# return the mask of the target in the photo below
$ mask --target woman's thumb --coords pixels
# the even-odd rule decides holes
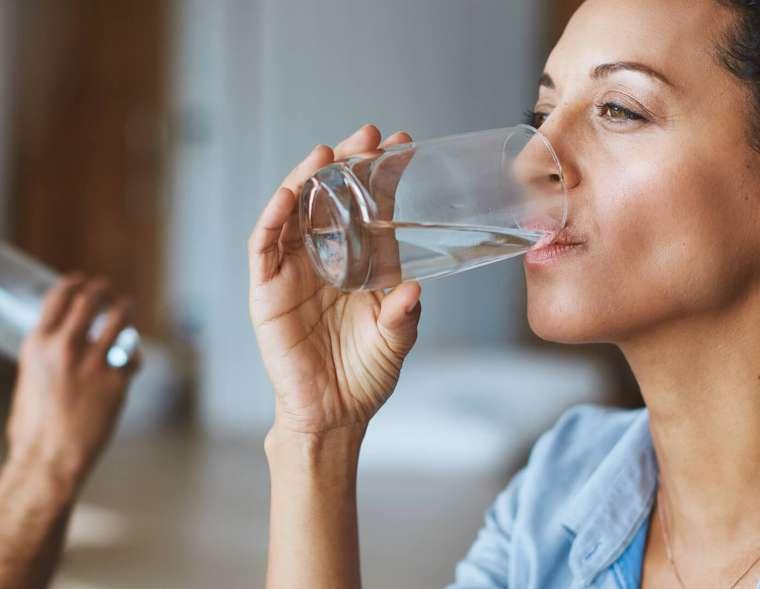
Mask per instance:
[[[393,352],[402,357],[410,351],[417,338],[417,328],[421,312],[420,296],[422,291],[418,282],[410,282],[401,284],[383,298],[377,324],[379,332]]]

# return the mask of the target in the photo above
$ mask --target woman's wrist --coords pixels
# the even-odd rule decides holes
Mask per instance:
[[[366,429],[365,424],[354,424],[340,427],[321,432],[299,432],[283,428],[275,424],[268,433],[265,442],[265,451],[273,476],[280,472],[291,472],[300,476],[315,476],[335,478],[339,480],[347,476],[355,478],[361,445]]]
[[[81,483],[85,477],[86,468],[84,460],[80,453],[72,449],[65,451],[46,451],[39,445],[30,445],[12,444],[9,449],[7,460],[3,467],[3,472],[13,476],[17,473],[21,473],[28,479],[33,479],[37,481],[53,481],[56,487],[71,495],[75,495]]]
[[[267,436],[265,446],[270,468],[271,488],[271,502],[268,587],[312,587],[317,588],[360,587],[356,486],[359,451],[366,427],[362,426],[341,427],[318,433],[308,433],[293,431],[275,424]],[[295,558],[299,566],[292,566]]]
[[[30,457],[15,455],[4,464],[0,473],[0,486],[7,490],[19,492],[22,488],[27,500],[37,500],[48,508],[55,511],[69,508],[75,501],[79,484],[79,480],[46,461],[34,459]]]

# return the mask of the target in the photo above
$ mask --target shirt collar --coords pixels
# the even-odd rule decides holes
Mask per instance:
[[[644,408],[563,512],[561,522],[570,533],[575,534],[569,557],[569,566],[574,575],[586,586],[590,585],[595,577],[617,560],[632,540],[643,521],[650,515],[657,485],[658,470],[650,433],[648,411]]]

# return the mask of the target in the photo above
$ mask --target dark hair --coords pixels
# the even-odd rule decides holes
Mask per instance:
[[[719,56],[723,64],[736,76],[747,84],[752,94],[754,105],[750,131],[750,143],[755,150],[760,151],[760,0],[718,0],[718,2],[737,11],[739,19],[737,23],[725,36],[719,48]]]

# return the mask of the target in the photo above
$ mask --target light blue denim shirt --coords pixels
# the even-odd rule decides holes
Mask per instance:
[[[658,471],[649,428],[648,413],[645,409],[624,411],[584,405],[569,410],[534,446],[527,466],[517,474],[486,514],[486,522],[465,559],[457,566],[455,583],[448,589],[572,589],[584,587],[611,589],[639,588],[650,513],[656,494]]]
[[[657,489],[658,470],[649,427],[649,417],[646,409],[623,411],[584,405],[569,410],[534,446],[527,466],[517,474],[487,513],[485,524],[465,559],[457,566],[455,583],[448,589],[576,589],[588,587],[603,589],[633,589],[639,587],[650,516]]]

